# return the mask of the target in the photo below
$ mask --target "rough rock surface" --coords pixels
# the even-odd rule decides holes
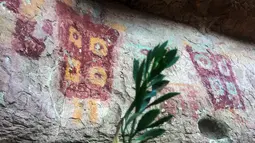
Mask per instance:
[[[190,143],[203,143],[207,142],[214,143],[248,143],[255,142],[255,109],[255,49],[254,45],[237,41],[212,33],[204,34],[193,28],[132,10],[122,5],[103,1],[99,2],[84,0],[64,0],[60,1],[44,0],[29,0],[25,1],[13,0],[0,0],[0,122],[0,142],[110,142],[114,134],[116,124],[134,97],[134,83],[132,79],[132,62],[134,58],[143,59],[150,48],[169,39],[168,46],[178,48],[180,59],[175,66],[166,71],[171,82],[161,94],[171,91],[180,91],[181,95],[159,106],[164,114],[174,114],[176,118],[163,126],[169,131],[160,138],[156,139],[157,142]]]
[[[242,38],[242,39],[255,42],[255,26],[254,28],[255,20],[255,0],[116,0],[121,1],[133,8],[140,9],[138,10],[146,11],[169,18],[175,21],[180,22],[191,25],[199,29],[200,31],[205,32],[211,30],[238,38]]]

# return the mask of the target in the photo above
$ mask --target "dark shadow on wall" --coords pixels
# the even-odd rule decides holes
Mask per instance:
[[[107,0],[110,1],[119,1],[130,7],[131,9],[135,9],[157,15],[174,21],[179,22],[190,25],[196,28],[203,33],[211,31],[220,33],[235,39],[237,40],[241,40],[245,42],[255,42],[255,1],[253,0],[198,0],[136,0]]]

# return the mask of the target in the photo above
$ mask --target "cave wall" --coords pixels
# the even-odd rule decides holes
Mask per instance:
[[[254,26],[255,22],[255,1],[251,0],[114,0],[116,1],[120,1],[132,8],[152,13],[172,20],[190,25],[196,28],[203,33],[207,32],[212,31],[224,34],[235,38],[240,39],[251,42],[255,42],[255,30]]]
[[[171,83],[158,94],[162,94],[172,91],[181,92],[180,96],[175,97],[159,106],[163,114],[171,114],[175,116],[172,121],[163,125],[169,131],[160,138],[155,140],[159,142],[180,142],[209,143],[251,142],[255,141],[254,107],[255,103],[255,50],[254,45],[238,41],[213,33],[202,33],[196,29],[158,17],[132,10],[120,4],[102,1],[97,2],[85,0],[81,1],[69,0],[56,1],[48,0],[30,0],[26,1],[12,0],[0,0],[0,33],[0,125],[0,142],[110,142],[115,132],[115,128],[117,123],[134,97],[134,83],[132,79],[132,66],[134,58],[142,59],[146,57],[147,52],[160,42],[169,41],[168,46],[172,48],[177,48],[180,59],[176,64],[165,72]]]

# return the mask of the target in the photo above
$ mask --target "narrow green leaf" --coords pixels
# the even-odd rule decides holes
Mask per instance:
[[[140,89],[136,96],[137,100],[136,101],[136,107],[135,111],[137,112],[140,111],[141,108],[143,104],[143,101],[146,95],[147,87],[147,81],[145,80],[140,88]]]
[[[153,58],[152,51],[153,50],[149,50],[148,55],[147,53],[147,58],[146,62],[147,60],[146,65],[147,69],[149,70],[152,63]]]
[[[135,101],[133,101],[126,112],[123,118],[126,120],[127,120],[129,116],[135,107]]]
[[[136,118],[135,118],[132,123],[131,128],[130,134],[129,137],[129,143],[131,143],[132,139],[135,135],[135,126],[137,122]]]
[[[122,134],[124,134],[124,130],[125,122],[125,118],[124,118],[120,121],[122,122],[121,125],[121,130]]]
[[[152,57],[155,57],[155,53],[158,49],[160,46],[160,44],[159,44],[153,48],[152,51]]]
[[[153,91],[148,92],[148,90],[144,100],[151,98],[155,96],[156,96],[157,93],[156,90],[151,90]]]
[[[164,57],[164,56],[167,51],[161,44],[158,48],[154,49],[153,54],[155,55],[152,55],[156,58],[155,59],[154,63],[158,64],[156,63],[159,62],[162,57]]]
[[[160,90],[170,82],[167,80],[163,80],[161,81],[160,81],[152,85],[152,89],[155,90]]]
[[[158,109],[153,109],[149,111],[143,115],[139,122],[137,126],[136,133],[142,130],[147,128],[155,119],[160,113],[160,110]]]
[[[173,117],[173,115],[169,115],[167,116],[166,116],[151,124],[148,128],[153,128],[159,126],[168,121]]]
[[[171,67],[173,65],[179,60],[179,56],[175,57],[169,64],[168,62],[167,68]]]
[[[143,135],[139,136],[136,140],[139,142],[143,142],[148,140],[151,139],[155,138],[163,134],[164,132],[165,134],[165,130],[160,128],[156,128],[158,129],[152,129],[148,131],[146,131]]]
[[[166,48],[166,47],[168,43],[168,41],[166,41],[159,47],[162,48]]]
[[[150,102],[151,98],[146,98],[148,99],[144,99],[141,106],[140,111],[141,112],[143,112],[146,108]]]
[[[174,50],[170,50],[166,53],[164,58],[169,59],[168,61],[172,61],[170,60],[172,59],[176,56],[177,52],[177,49],[172,49]]]
[[[137,75],[139,68],[139,61],[136,59],[134,59],[133,64],[133,79],[136,80]]]
[[[151,87],[149,86],[153,85],[158,82],[163,80],[165,77],[165,75],[161,74],[160,74],[156,76],[151,80],[151,82],[148,87]]]
[[[165,69],[166,69],[167,65],[165,62],[162,61],[164,60],[162,57],[162,60],[161,58],[157,67],[154,67],[154,68],[151,73],[151,78],[153,78],[157,76]]]
[[[166,100],[167,100],[181,93],[171,92],[173,93],[169,93],[162,96],[157,99],[148,106],[149,107],[153,105],[155,105],[165,101]]]
[[[173,49],[175,50],[171,50],[167,52],[163,55],[161,57],[158,62],[158,65],[154,67],[153,72],[152,70],[151,76],[152,78],[158,75],[159,74],[165,69],[173,65],[173,64],[179,59],[175,57],[177,52],[177,49]]]
[[[123,143],[125,143],[126,142],[125,137],[125,132],[124,128],[125,122],[125,118],[123,118],[121,125],[121,134]],[[118,135],[117,134],[117,136],[118,136]]]
[[[131,116],[130,117],[127,121],[126,123],[126,127],[135,119],[143,113],[139,112],[137,113],[135,113]]]
[[[139,91],[140,89],[140,85],[142,80],[142,76],[144,71],[144,66],[145,62],[144,59],[141,65],[140,64],[139,70],[136,77],[136,91]]]
[[[165,62],[163,63],[167,65],[172,62],[173,59],[174,61],[174,57],[175,58],[177,53],[177,49],[174,49],[169,51],[165,54],[164,58],[163,62]]]

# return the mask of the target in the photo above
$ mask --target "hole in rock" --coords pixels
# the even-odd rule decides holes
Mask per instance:
[[[200,132],[205,136],[211,139],[222,139],[228,137],[229,127],[225,122],[215,119],[211,117],[207,118],[204,118],[200,120],[199,119],[198,125]]]

